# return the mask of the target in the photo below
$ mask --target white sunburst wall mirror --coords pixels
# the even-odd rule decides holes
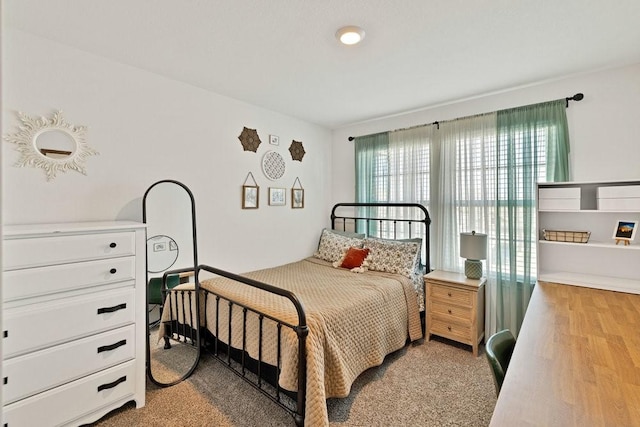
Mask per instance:
[[[50,118],[42,117],[31,117],[21,112],[16,113],[21,122],[18,132],[3,136],[6,141],[16,144],[16,149],[21,155],[15,166],[20,167],[30,166],[44,169],[48,181],[53,180],[59,171],[65,173],[70,170],[76,171],[86,175],[86,171],[84,163],[87,157],[91,155],[99,155],[97,151],[89,146],[86,141],[86,126],[73,125],[65,120],[61,111],[56,111]]]

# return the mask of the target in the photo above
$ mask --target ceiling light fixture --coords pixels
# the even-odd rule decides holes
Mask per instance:
[[[336,33],[336,38],[342,43],[346,45],[354,45],[362,41],[365,35],[365,33],[363,29],[357,26],[346,26],[339,29]]]

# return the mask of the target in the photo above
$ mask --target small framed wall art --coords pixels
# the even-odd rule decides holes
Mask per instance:
[[[269,142],[271,145],[275,145],[278,146],[279,144],[279,137],[276,135],[270,135],[269,138]]]
[[[259,187],[253,176],[251,172],[249,172],[242,187],[242,209],[258,209],[259,205]],[[253,185],[248,185],[247,181],[251,178],[253,182]]]
[[[298,177],[297,176],[291,189],[291,207],[295,209],[298,208],[304,208],[304,190]],[[296,188],[296,182],[300,186]]]
[[[630,243],[635,237],[636,231],[638,227],[638,221],[633,221],[619,220],[616,225],[613,237],[616,241],[616,245],[622,241],[625,245],[630,245]]]
[[[243,194],[242,209],[257,209],[259,206],[259,186],[253,186],[243,185]]]
[[[269,205],[274,206],[284,206],[286,203],[286,189],[284,188],[269,187]]]
[[[304,189],[298,188],[293,188],[291,189],[292,195],[292,208],[303,208],[304,206]]]

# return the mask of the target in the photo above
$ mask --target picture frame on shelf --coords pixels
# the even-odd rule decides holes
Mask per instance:
[[[304,208],[304,189],[300,188],[292,188],[291,191],[291,207],[295,209],[300,208]]]
[[[631,241],[635,239],[636,232],[638,227],[638,221],[624,220],[618,220],[615,227],[613,237],[616,241],[616,245],[622,242],[625,246],[630,244]]]
[[[258,209],[259,205],[259,186],[243,185],[242,188],[242,209]]]
[[[286,203],[286,189],[277,187],[269,187],[269,206],[284,206]]]

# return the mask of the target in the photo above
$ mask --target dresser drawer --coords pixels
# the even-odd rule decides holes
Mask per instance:
[[[82,288],[125,281],[133,281],[135,277],[135,256],[126,257],[51,266],[27,269],[14,270],[5,272],[3,276],[3,298],[4,302]]]
[[[466,307],[472,307],[474,302],[475,293],[468,291],[451,287],[449,287],[431,283],[430,290],[430,296],[431,298]]]
[[[124,362],[133,359],[135,354],[135,328],[133,324],[125,327],[92,336],[10,359],[3,363],[3,376],[6,382],[3,388],[3,404],[11,403],[87,375]]]
[[[437,335],[455,340],[464,343],[469,344],[472,342],[471,337],[471,329],[469,324],[465,325],[450,321],[448,319],[440,317],[438,314],[431,317],[431,323],[429,326],[429,332]]]
[[[135,255],[135,232],[118,232],[116,233],[99,233],[88,235],[71,235],[3,240],[3,266],[5,270],[9,270],[97,259]]]
[[[133,360],[48,391],[3,407],[4,425],[11,427],[52,426],[64,425],[112,403],[131,397],[135,392],[135,365]]]
[[[118,327],[125,326],[134,322],[134,311],[135,291],[133,287],[128,287],[113,290],[98,292],[92,294],[72,297],[7,309],[3,310],[3,327],[5,335],[3,339],[3,353],[5,359],[19,355],[29,351],[36,350]]]
[[[472,307],[465,307],[452,304],[438,300],[433,300],[430,306],[431,314],[440,318],[464,324],[469,324],[472,319]]]

